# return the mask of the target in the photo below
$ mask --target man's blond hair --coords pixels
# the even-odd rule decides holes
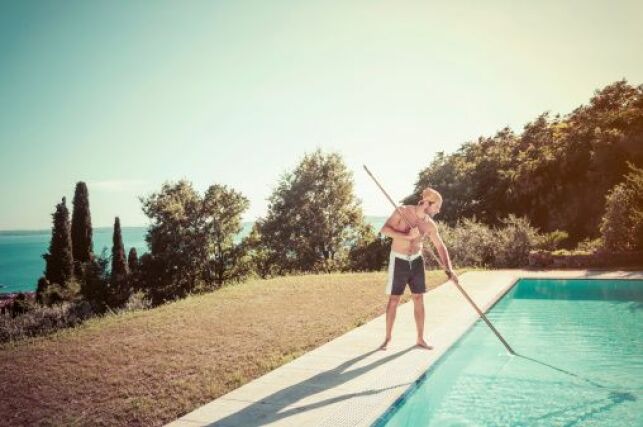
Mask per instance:
[[[430,187],[426,187],[422,192],[422,196],[421,199],[429,201],[431,204],[436,203],[439,201],[442,201],[442,197],[439,192]]]

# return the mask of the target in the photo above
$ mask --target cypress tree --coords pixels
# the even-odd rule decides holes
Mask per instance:
[[[113,307],[118,307],[125,303],[129,296],[128,270],[121,230],[119,217],[115,217],[112,252],[111,290],[108,304]]]
[[[74,260],[78,265],[90,261],[93,257],[92,227],[90,214],[88,190],[86,185],[83,181],[76,183],[75,193],[73,201],[73,211],[71,227],[72,245],[72,249]]]
[[[132,247],[129,252],[128,255],[128,266],[130,273],[136,271],[138,268],[138,259],[137,252],[136,248]]]
[[[45,277],[50,283],[56,283],[63,286],[73,277],[73,260],[69,216],[69,212],[66,206],[66,199],[64,196],[61,203],[57,204],[55,213],[51,215],[53,218],[52,237],[50,243],[49,252],[43,255],[46,262]]]
[[[113,236],[112,259],[112,280],[116,282],[120,281],[126,277],[128,273],[128,269],[125,255],[125,251],[122,239],[121,229],[119,217],[115,217]]]

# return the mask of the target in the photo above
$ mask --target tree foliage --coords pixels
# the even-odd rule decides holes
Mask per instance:
[[[113,232],[113,240],[111,260],[112,262],[110,286],[110,305],[115,306],[120,306],[126,302],[131,292],[129,281],[129,270],[125,254],[119,217],[115,217]]]
[[[643,170],[629,163],[630,171],[626,176],[624,181],[616,185],[607,195],[605,213],[601,222],[601,231],[604,248],[611,250],[643,250]]]
[[[348,253],[348,259],[345,268],[350,271],[378,271],[383,269],[387,264],[392,240],[380,234],[376,235],[371,226],[366,224],[359,229],[357,239],[351,247]]]
[[[97,256],[93,256],[91,261],[82,264],[82,275],[83,279],[80,286],[80,293],[84,300],[88,302],[96,313],[101,313],[105,311],[108,306],[112,305],[113,299],[111,296],[112,292],[110,280],[110,273],[108,268],[109,260],[107,249],[105,248],[102,253]]]
[[[82,263],[90,261],[93,255],[93,248],[92,235],[93,235],[87,185],[81,181],[76,184],[75,192],[73,202],[73,210],[71,227],[72,249],[74,260],[77,266]]]
[[[181,297],[195,290],[204,273],[208,260],[207,241],[204,232],[204,218],[202,214],[202,200],[189,181],[182,180],[175,184],[165,183],[159,191],[142,200],[144,213],[153,221],[145,236],[150,250],[150,258],[146,260],[147,282],[151,287],[150,291],[154,300]]]
[[[52,214],[53,220],[52,235],[48,253],[42,255],[46,262],[45,277],[49,283],[64,286],[73,278],[73,261],[69,217],[69,212],[66,206],[66,198],[63,197],[61,203],[57,204],[56,211]]]
[[[220,285],[227,281],[235,279],[240,275],[236,273],[235,266],[239,263],[242,252],[234,241],[235,236],[241,231],[241,216],[249,207],[249,200],[240,193],[224,185],[214,185],[209,187],[203,200],[203,213],[205,217],[205,231],[208,243],[208,250],[211,255],[210,270],[216,283]]]
[[[113,280],[116,281],[124,279],[128,273],[128,268],[125,255],[125,251],[122,236],[122,234],[119,217],[116,217],[114,222],[113,233],[112,258],[111,256],[112,264],[111,274]]]
[[[437,223],[441,237],[448,249],[453,265],[460,267],[479,267],[512,268],[528,266],[530,250],[555,247],[561,239],[567,236],[563,233],[541,234],[532,226],[526,218],[510,215],[500,220],[498,226],[489,226],[473,218],[463,218],[454,227],[442,222]],[[429,255],[424,257],[429,260],[429,264],[436,265],[432,257]],[[424,245],[429,249],[431,244],[428,238]]]
[[[127,261],[129,272],[133,273],[138,270],[138,265],[139,261],[137,251],[135,247],[131,247],[129,252],[128,255]]]
[[[595,94],[588,104],[579,107],[564,117],[542,114],[525,126],[520,135],[505,127],[493,137],[480,137],[477,141],[464,144],[459,150],[451,154],[440,153],[428,167],[420,172],[414,193],[405,200],[414,204],[423,188],[431,185],[445,196],[441,218],[452,226],[460,219],[474,217],[488,225],[499,225],[502,219],[511,214],[528,217],[533,225],[544,231],[564,230],[569,233],[570,243],[598,236],[601,217],[605,208],[604,197],[608,190],[624,180],[628,160],[639,167],[643,164],[643,86],[633,87],[624,80],[607,86]]]
[[[278,274],[278,269],[274,262],[276,258],[276,253],[265,245],[260,233],[261,223],[262,222],[258,221],[254,223],[250,232],[242,241],[240,245],[245,256],[244,262],[248,271],[255,274],[261,278],[265,279]]]
[[[268,215],[258,223],[258,229],[264,249],[264,253],[280,274],[297,271],[305,272],[334,270],[340,267],[348,247],[355,238],[358,229],[364,221],[360,205],[354,194],[352,176],[338,153],[325,154],[318,150],[311,154],[307,154],[292,172],[286,173],[281,179],[269,199]]]
[[[190,182],[182,180],[176,183],[165,183],[159,192],[142,199],[143,211],[153,221],[147,232],[146,238],[150,251],[141,257],[139,264],[141,286],[146,288],[155,303],[184,296],[189,293],[218,286],[225,280],[235,280],[232,265],[240,255],[232,237],[240,230],[240,216],[248,206],[248,200],[239,193],[225,186],[215,185],[211,186],[203,197],[195,190]]]

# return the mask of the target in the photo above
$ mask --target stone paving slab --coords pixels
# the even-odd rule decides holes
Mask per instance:
[[[415,327],[412,302],[400,305],[397,313],[392,342],[386,351],[376,350],[384,336],[385,316],[381,316],[258,378],[178,419],[167,425],[173,427],[204,426],[334,426],[369,426],[380,416],[454,343],[473,325],[479,316],[450,282],[428,292],[424,297],[426,316],[425,329],[428,342],[435,347],[429,351],[415,347]],[[483,311],[487,311],[520,278],[622,278],[643,279],[643,272],[569,270],[551,271],[496,270],[467,272],[460,277],[460,283],[470,296]],[[387,299],[383,293],[382,304]],[[499,351],[503,350],[499,342]]]

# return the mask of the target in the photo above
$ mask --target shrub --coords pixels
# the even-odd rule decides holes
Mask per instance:
[[[550,266],[553,262],[552,252],[545,250],[540,249],[538,250],[533,250],[529,252],[528,258],[529,266],[532,267],[541,268]]]
[[[526,266],[530,264],[529,255],[531,251],[544,247],[555,247],[568,237],[566,233],[558,231],[544,235],[539,235],[536,229],[531,226],[527,219],[511,215],[501,221],[502,227],[492,228],[473,219],[460,220],[454,228],[442,223],[438,222],[438,230],[449,252],[454,267],[515,267]],[[431,242],[427,240],[424,246],[431,246]],[[432,260],[431,256],[426,256],[426,260]]]
[[[15,298],[12,303],[10,307],[10,312],[12,317],[24,314],[33,309],[34,305],[33,301],[29,298],[23,293],[19,293]]]
[[[130,295],[127,301],[124,306],[124,310],[127,311],[132,310],[147,309],[152,307],[152,303],[151,299],[147,297],[146,293],[142,291],[136,291]]]
[[[526,218],[519,218],[512,215],[502,220],[503,227],[496,230],[496,238],[497,242],[494,252],[494,267],[518,267],[528,265],[529,261],[529,253],[537,244],[539,237],[536,229],[531,226]]]
[[[0,316],[0,342],[6,342],[28,337],[43,335],[64,328],[78,325],[95,314],[92,311],[90,304],[84,301],[78,302],[65,302],[48,307],[40,305],[36,306],[29,311],[16,317]]]
[[[539,236],[537,240],[536,247],[541,250],[552,251],[556,250],[560,248],[561,244],[567,240],[569,236],[567,232],[559,230],[555,230],[555,231],[543,234]]]
[[[43,304],[51,306],[52,305],[59,304],[66,301],[71,302],[78,300],[80,295],[80,283],[74,280],[67,282],[65,286],[62,286],[56,283],[52,283],[45,287],[38,298]]]
[[[585,256],[593,254],[591,253],[593,252],[581,249],[567,250],[569,249],[560,249],[552,252],[550,253],[554,256]]]
[[[454,227],[450,227],[443,223],[438,223],[438,229],[443,241],[447,247],[453,265],[459,267],[481,267],[493,264],[495,240],[493,231],[486,225],[476,221],[475,219],[466,219],[461,221]],[[433,257],[429,256],[424,258],[433,262]],[[427,241],[424,245],[432,245],[431,241]]]
[[[92,304],[85,300],[78,300],[73,302],[65,301],[50,306],[30,303],[28,299],[15,298],[18,302],[24,300],[28,306],[28,310],[13,316],[0,316],[0,342],[14,341],[28,337],[42,336],[63,329],[80,325],[85,321],[100,314]],[[131,295],[126,303],[119,311],[146,309],[152,307],[152,302],[143,291],[137,291]],[[15,303],[12,310],[16,309]]]
[[[598,238],[591,240],[588,238],[579,242],[576,248],[577,251],[587,252],[592,253],[597,251],[603,248],[603,240],[600,238]]]

